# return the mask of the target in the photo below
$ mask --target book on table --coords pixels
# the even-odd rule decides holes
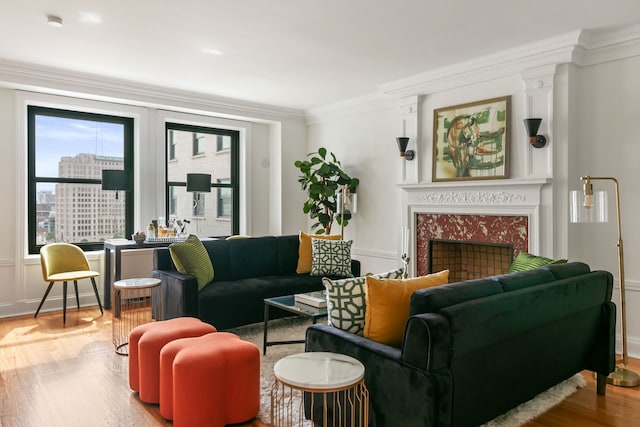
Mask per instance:
[[[315,291],[317,292],[312,292],[297,294],[294,295],[295,302],[304,304],[319,308],[323,308],[327,306],[326,295],[326,291]]]

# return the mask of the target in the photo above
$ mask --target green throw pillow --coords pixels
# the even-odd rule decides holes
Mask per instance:
[[[366,276],[360,277],[334,280],[324,277],[322,280],[327,292],[327,300],[328,324],[354,334],[362,335],[364,329],[366,305],[365,298],[365,290]],[[374,275],[371,277],[398,279],[402,278],[403,270],[404,269],[400,268],[396,270]]]
[[[564,259],[555,260],[543,257],[530,254],[525,252],[520,252],[516,257],[510,267],[508,272],[511,273],[521,271],[531,270],[536,269],[545,265],[566,263],[568,261]]]
[[[202,242],[195,235],[191,235],[183,242],[172,243],[169,247],[170,255],[177,269],[180,273],[193,275],[197,280],[199,290],[203,289],[214,277],[214,270],[209,256]]]
[[[353,277],[351,270],[351,249],[352,241],[336,240],[330,240],[311,238],[312,248],[312,266],[310,276],[330,276]]]

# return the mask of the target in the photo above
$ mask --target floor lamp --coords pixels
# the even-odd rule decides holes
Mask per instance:
[[[607,200],[605,191],[599,191],[594,194],[592,181],[603,180],[613,181],[615,187],[616,205],[617,229],[618,236],[617,241],[620,296],[621,330],[622,334],[622,359],[616,361],[616,369],[606,378],[609,384],[626,387],[634,387],[640,385],[640,375],[626,368],[628,362],[627,343],[625,292],[623,244],[621,233],[619,185],[617,179],[612,177],[596,177],[586,176],[580,178],[583,182],[583,192],[572,191],[570,203],[570,223],[597,223],[608,222],[607,211]],[[622,362],[622,366],[617,365]]]
[[[349,221],[356,212],[357,208],[357,194],[350,191],[348,185],[343,185],[341,189],[338,194],[337,201],[336,211],[339,215],[340,219],[341,231],[341,239],[344,239],[344,231],[345,219]]]

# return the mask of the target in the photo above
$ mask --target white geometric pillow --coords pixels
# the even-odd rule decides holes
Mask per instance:
[[[328,240],[311,238],[312,248],[312,266],[310,276],[328,276],[353,277],[351,270],[351,249],[352,241],[336,240]]]
[[[364,329],[366,305],[365,300],[365,289],[366,277],[362,277],[333,280],[325,277],[322,280],[327,292],[327,300],[328,324],[354,334],[362,335]],[[399,269],[380,274],[372,275],[372,277],[379,278],[401,279],[404,270],[400,267]]]

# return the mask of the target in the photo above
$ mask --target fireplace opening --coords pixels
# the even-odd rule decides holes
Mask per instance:
[[[480,278],[507,273],[513,259],[514,247],[509,244],[436,239],[428,239],[428,273],[449,269],[449,283]]]

